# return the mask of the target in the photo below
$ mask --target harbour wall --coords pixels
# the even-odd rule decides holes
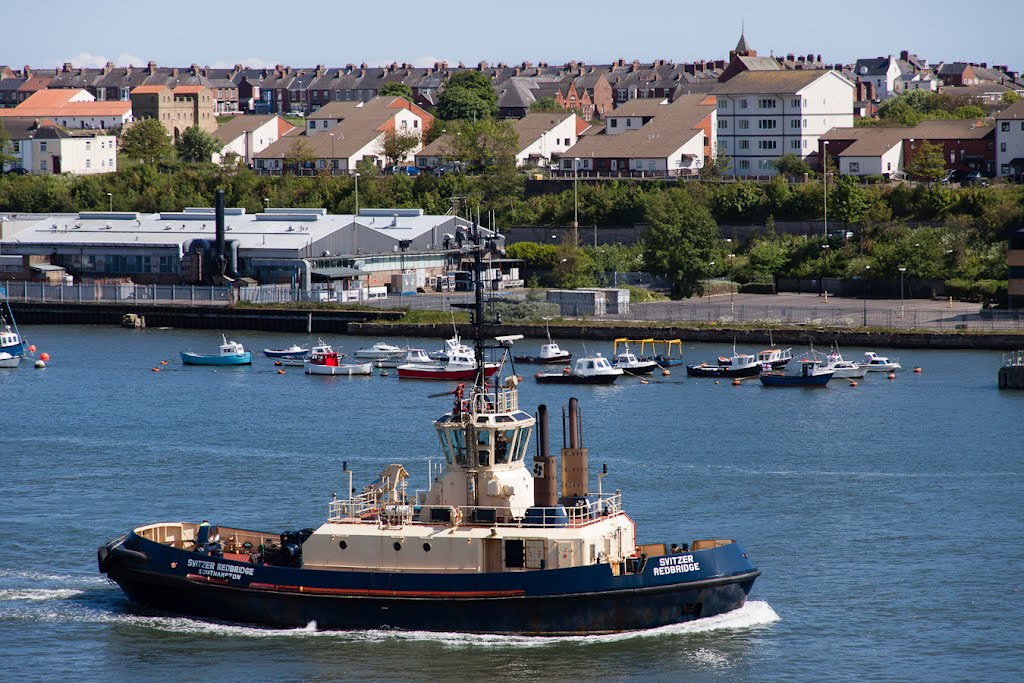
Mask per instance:
[[[405,314],[401,311],[268,308],[245,308],[222,306],[180,306],[12,302],[11,306],[19,325],[70,324],[121,326],[123,314],[132,313],[144,317],[147,327],[169,327],[191,329],[248,330],[318,334],[327,333],[390,337],[431,337],[441,339],[448,337],[452,329],[450,323],[412,324],[396,322]],[[771,339],[777,344],[803,346],[812,344],[826,348],[835,342],[843,346],[906,348],[1015,350],[1024,347],[1024,335],[999,333],[895,331],[783,327],[771,330]],[[769,333],[764,329],[649,324],[619,325],[577,323],[552,326],[552,336],[560,340],[613,340],[619,337],[668,339],[681,338],[687,343],[722,343],[748,346],[769,344]],[[546,339],[546,326],[538,324],[505,324],[488,327],[488,336],[520,334],[532,339]],[[460,325],[459,333],[466,339],[473,337],[469,325]]]
[[[131,313],[143,317],[147,327],[166,327],[192,329],[247,330],[346,334],[350,331],[348,325],[369,320],[397,320],[405,314],[401,311],[269,308],[265,307],[254,308],[219,306],[128,305],[89,303],[31,303],[10,301],[11,308],[19,325],[32,324],[72,324],[121,326],[123,314]]]

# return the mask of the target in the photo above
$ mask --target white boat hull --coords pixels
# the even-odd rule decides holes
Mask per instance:
[[[347,364],[334,366],[314,364],[307,361],[305,364],[305,373],[311,375],[349,376],[358,375],[371,375],[373,370],[373,364],[369,362],[365,363],[351,364]]]
[[[13,355],[5,352],[0,354],[0,368],[17,368],[22,357],[19,355]]]

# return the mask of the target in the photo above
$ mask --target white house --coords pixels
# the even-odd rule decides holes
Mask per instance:
[[[213,162],[217,163],[230,154],[236,155],[247,167],[252,165],[254,155],[264,150],[289,131],[294,129],[293,125],[277,115],[241,115],[233,118],[221,126],[212,135],[223,144],[222,150],[214,156]]]
[[[904,171],[904,140],[914,137],[914,128],[910,127],[882,128],[860,127],[842,129],[834,129],[820,136],[820,141],[824,150],[836,163],[840,175],[869,176],[882,176],[893,177],[902,175]]]
[[[998,177],[1006,177],[1020,180],[1024,174],[1024,100],[1021,100],[995,115],[996,157],[996,169]]]
[[[562,113],[531,113],[513,123],[519,138],[519,149],[516,154],[516,166],[543,166],[549,164],[554,157],[562,154],[576,144],[580,132],[590,126],[572,111]]]
[[[671,103],[661,101],[642,116],[633,116],[640,111],[628,102],[608,115],[619,120],[644,121],[643,125],[635,128],[631,125],[625,132],[611,133],[607,125],[605,132],[581,137],[577,144],[562,154],[561,169],[565,171],[599,175],[636,177],[695,176],[710,158],[715,144],[715,111],[714,100],[703,94],[681,96]]]
[[[15,108],[0,109],[0,117],[29,117],[47,120],[66,129],[89,129],[102,130],[119,128],[133,121],[131,102],[115,101],[96,101],[94,97],[85,90],[64,89],[38,90]]]
[[[98,131],[67,130],[47,123],[40,125],[35,118],[5,118],[3,122],[9,136],[8,151],[16,160],[11,163],[4,164],[4,170],[23,169],[33,175],[48,175],[66,173],[80,175],[116,172],[117,146],[115,137]]]
[[[891,55],[886,57],[863,59],[858,59],[854,67],[854,74],[862,80],[870,82],[874,85],[877,98],[882,101],[897,93],[897,81],[903,75],[903,71],[900,67],[896,58]]]
[[[816,161],[819,136],[834,127],[853,127],[853,112],[854,84],[839,73],[831,70],[799,70],[795,71],[744,71],[711,91],[717,101],[717,136],[719,149],[733,160],[727,172],[738,176],[775,174],[774,162],[783,154],[792,153],[802,158],[814,157]]]
[[[313,175],[320,172],[335,174],[353,174],[359,161],[369,160],[382,169],[386,162],[383,148],[386,135],[390,132],[409,134],[421,138],[426,124],[433,118],[424,112],[427,119],[420,115],[421,109],[399,97],[377,97],[365,103],[356,104],[341,121],[326,130],[306,130],[300,135],[286,135],[262,151],[254,155],[256,171],[264,174],[279,175],[286,171],[287,160],[293,156],[297,146],[305,146],[313,160],[305,161],[294,172],[304,175]],[[422,144],[418,144],[398,161],[400,165],[409,163]]]

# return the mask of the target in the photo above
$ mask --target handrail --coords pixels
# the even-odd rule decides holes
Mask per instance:
[[[557,526],[581,527],[594,523],[604,518],[622,514],[621,492],[582,502],[578,505],[564,507],[566,518],[544,519],[536,522],[528,521],[526,517],[515,517],[509,507],[479,506],[419,505],[409,500],[395,503],[378,504],[365,494],[346,500],[332,500],[329,504],[328,521],[332,523],[348,523],[414,525],[436,526],[440,524],[451,526],[478,526],[511,528]],[[478,521],[481,517],[477,511],[484,511],[488,521]],[[441,512],[437,517],[448,521],[436,521],[433,510]]]

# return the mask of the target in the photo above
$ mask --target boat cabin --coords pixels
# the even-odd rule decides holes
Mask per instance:
[[[613,371],[611,363],[599,354],[593,357],[585,357],[577,359],[573,373],[580,376],[586,376],[598,374],[606,374]]]
[[[243,345],[237,342],[227,340],[226,336],[222,336],[223,341],[220,347],[220,356],[224,357],[227,356],[239,356],[244,354],[245,352]]]
[[[334,367],[339,366],[339,354],[329,345],[320,340],[317,345],[311,349],[309,357],[309,362],[313,364]]]

